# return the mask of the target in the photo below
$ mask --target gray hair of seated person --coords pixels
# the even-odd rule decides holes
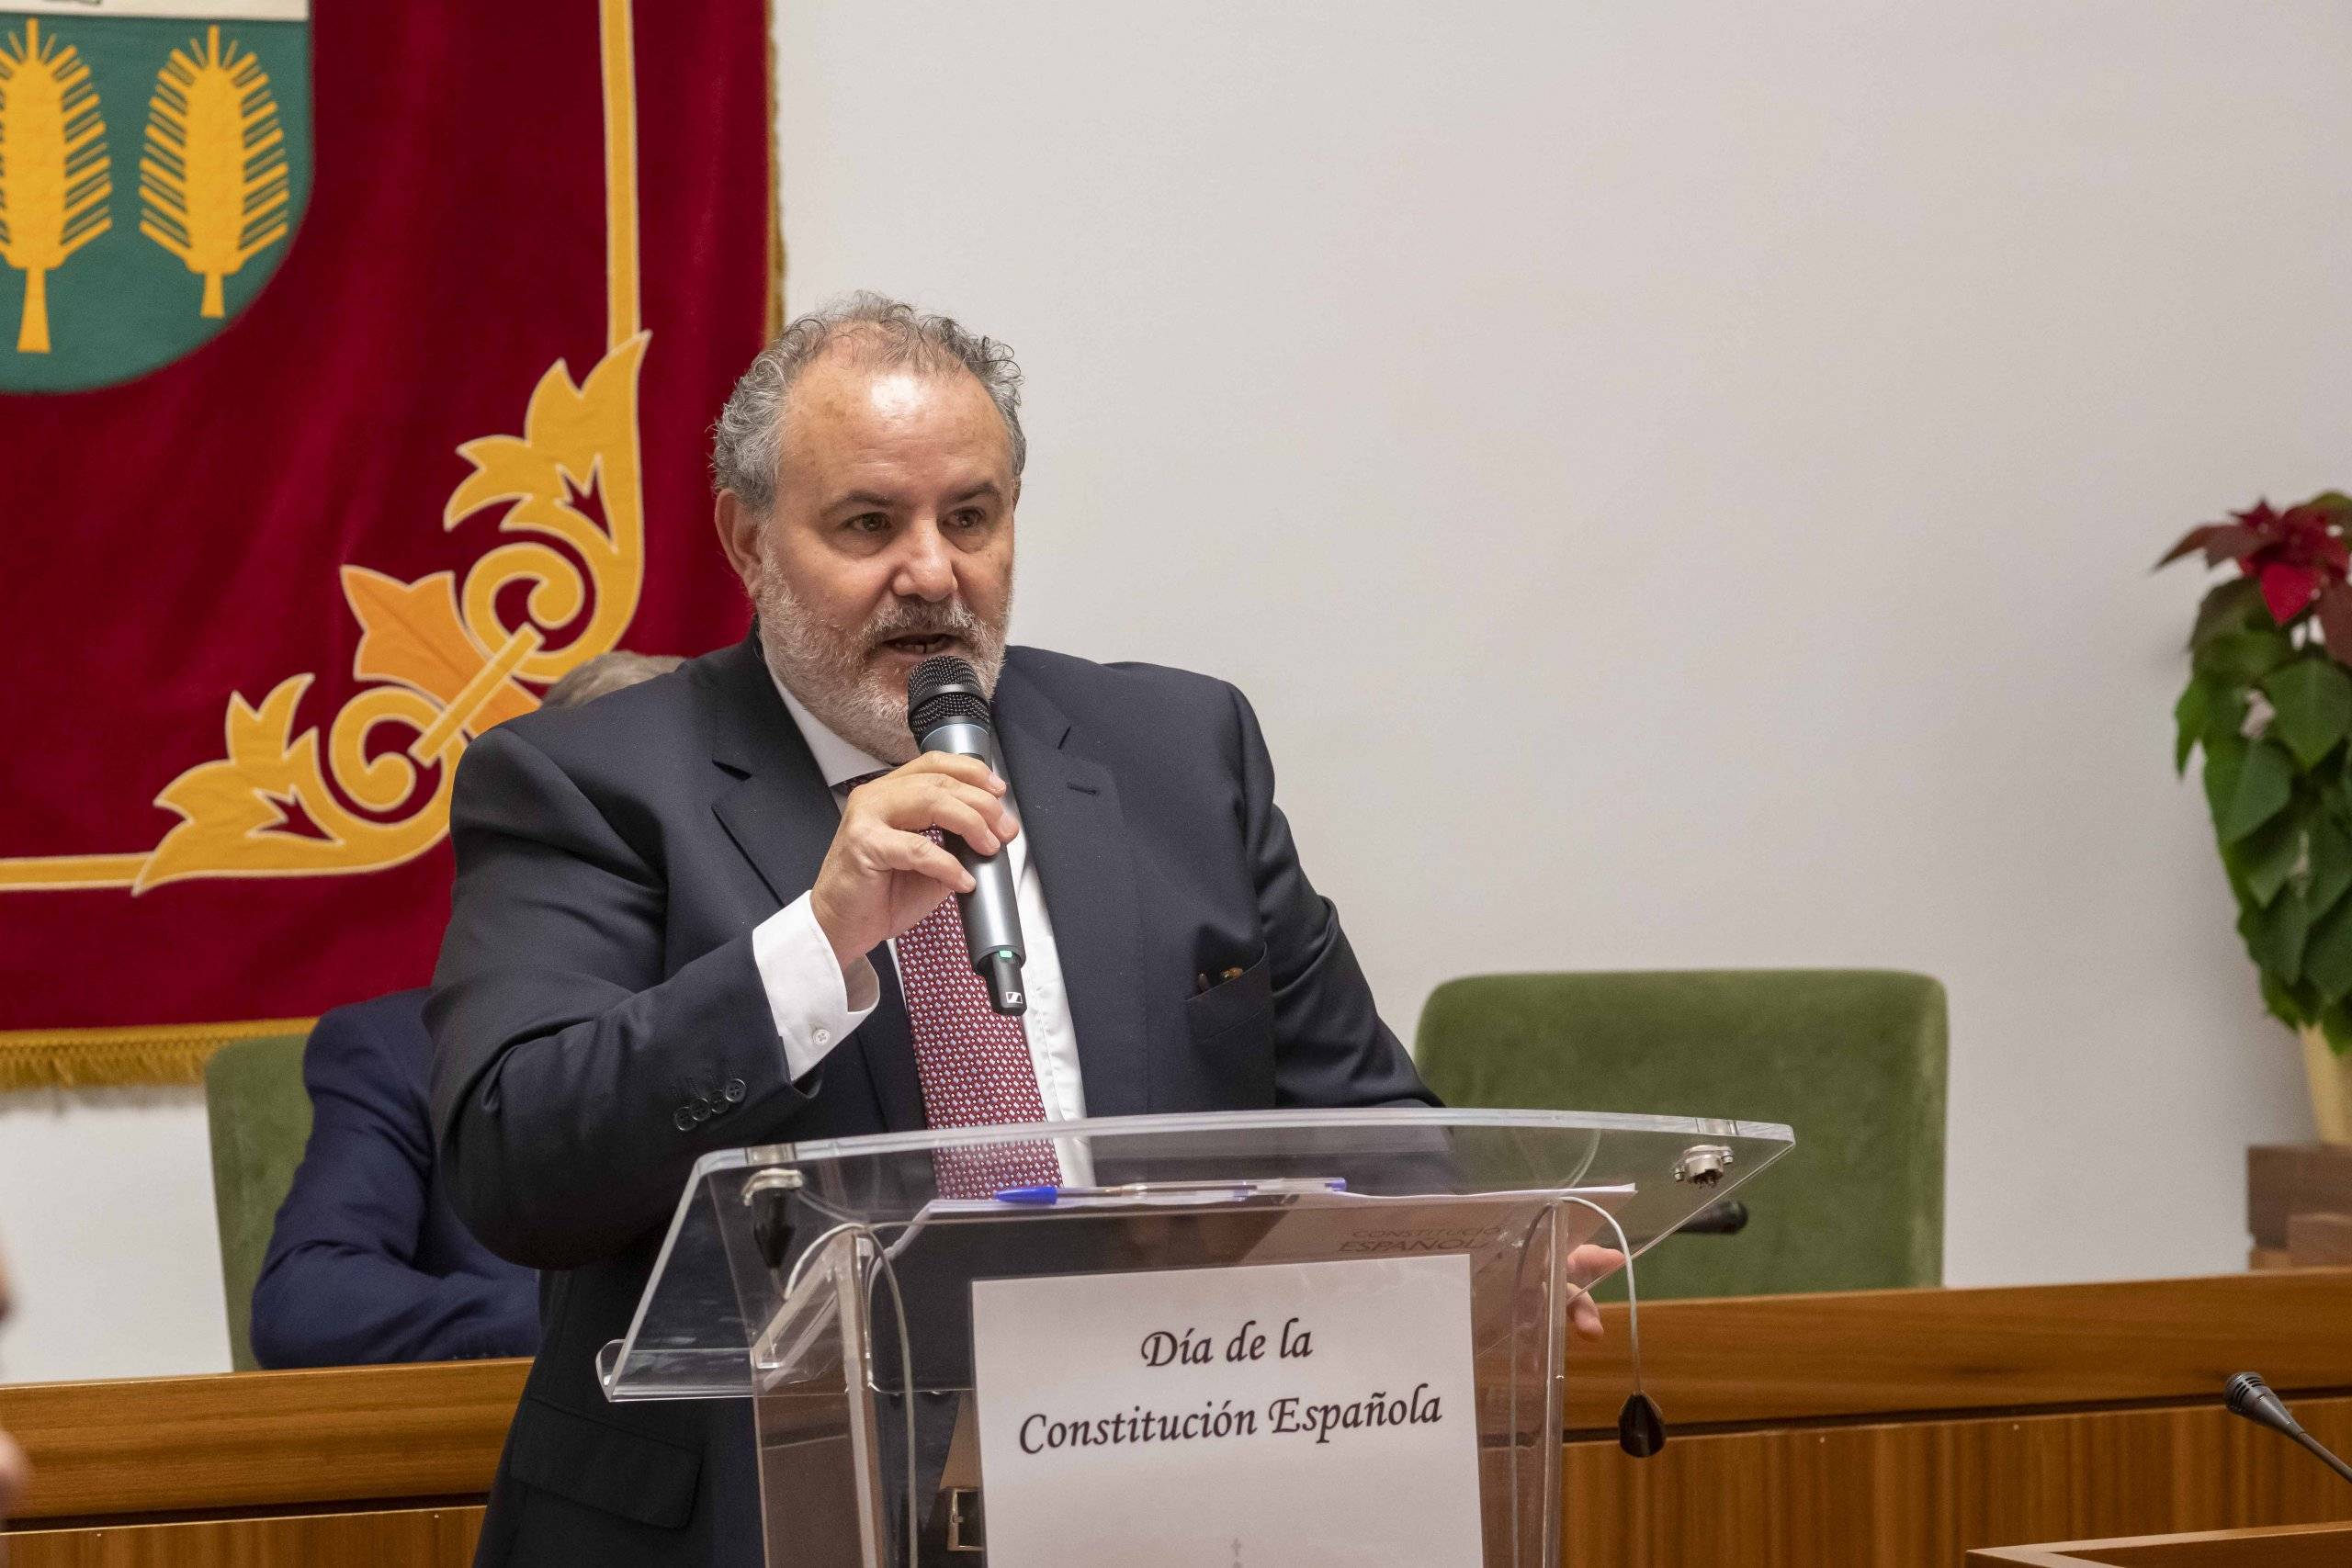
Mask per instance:
[[[616,649],[591,659],[563,675],[545,692],[540,705],[553,709],[573,706],[639,683],[678,668],[685,661],[679,656],[645,654]]]
[[[1005,423],[1015,480],[1025,468],[1026,444],[1019,415],[1022,373],[1008,345],[971,333],[945,315],[920,312],[911,304],[861,290],[793,321],[757,355],[735,386],[714,426],[711,468],[715,491],[732,491],[755,516],[764,517],[773,507],[781,458],[782,421],[789,390],[803,371],[836,344],[873,363],[930,374],[962,368],[980,381]]]

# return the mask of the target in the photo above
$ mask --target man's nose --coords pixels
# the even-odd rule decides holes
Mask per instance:
[[[891,586],[898,595],[936,603],[952,597],[956,587],[952,553],[933,520],[924,520],[902,535],[905,546]]]

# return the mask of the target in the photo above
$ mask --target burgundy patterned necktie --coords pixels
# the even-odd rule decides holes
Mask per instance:
[[[959,902],[952,895],[895,942],[896,959],[909,1018],[928,1126],[938,1129],[1044,1122],[1045,1114],[1035,1068],[1021,1018],[996,1013],[971,963]],[[949,1198],[985,1198],[1006,1187],[1059,1183],[1059,1164],[1051,1142],[1035,1140],[942,1150],[935,1157],[939,1191]],[[845,784],[850,791],[881,774],[866,774]],[[943,835],[934,828],[927,833],[935,844]]]

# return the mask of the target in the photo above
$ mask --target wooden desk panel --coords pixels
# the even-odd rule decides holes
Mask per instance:
[[[1965,1560],[1969,1568],[1997,1568],[2007,1564],[2030,1568],[2341,1568],[2352,1560],[2352,1526],[2324,1526],[2195,1533],[2062,1543],[2057,1545],[1971,1551]]]
[[[69,1517],[121,1518],[139,1515],[342,1503],[384,1498],[479,1497],[485,1494],[528,1366],[524,1360],[498,1360],[0,1387],[0,1427],[17,1438],[35,1462],[32,1484],[15,1522]]]
[[[386,1568],[469,1568],[483,1510],[472,1507],[311,1515],[85,1529],[43,1530],[6,1536],[8,1568],[324,1568],[344,1564],[382,1565]]]
[[[1676,1436],[1659,1458],[1634,1461],[1603,1440],[1626,1390],[1623,1308],[1608,1309],[1611,1340],[1574,1365],[1564,1457],[1569,1563],[1657,1568],[1813,1568],[1815,1563],[1955,1566],[1968,1547],[2352,1517],[2352,1492],[2297,1449],[2220,1410],[2222,1380],[2250,1367],[2289,1393],[2321,1440],[2352,1449],[2352,1270],[2316,1271],[2203,1280],[1985,1291],[1933,1291],[1662,1303],[1643,1314],[1649,1384]],[[19,1568],[120,1568],[217,1550],[244,1568],[283,1561],[435,1562],[447,1529],[470,1531],[522,1383],[523,1362],[479,1362],[0,1388],[0,1426],[17,1433],[36,1462],[35,1488],[13,1528]],[[316,1546],[313,1532],[367,1531],[384,1530],[366,1547]]]
[[[1956,1565],[1972,1548],[2128,1534],[2352,1519],[2352,1489],[2295,1446],[2211,1404],[2186,1407],[1796,1427],[1676,1437],[1653,1459],[1631,1460],[1608,1440],[1570,1441],[1563,1451],[1566,1568],[1815,1568],[1821,1564]],[[2305,1427],[2331,1447],[2352,1442],[2352,1397],[2297,1402]]]
[[[2232,1373],[2255,1369],[2283,1393],[2352,1389],[2352,1269],[2329,1269],[2170,1280],[1991,1289],[1898,1291],[1654,1303],[1641,1314],[1647,1383],[1671,1422],[1719,1424],[2215,1398]],[[1573,1431],[1611,1428],[1630,1381],[1623,1306],[1605,1306],[1606,1341],[1572,1350],[1566,1426]]]

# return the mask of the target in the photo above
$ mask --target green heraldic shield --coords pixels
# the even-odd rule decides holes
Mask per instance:
[[[209,340],[257,295],[291,243],[312,182],[308,0],[0,0],[0,392],[69,391],[125,381],[184,356]]]

